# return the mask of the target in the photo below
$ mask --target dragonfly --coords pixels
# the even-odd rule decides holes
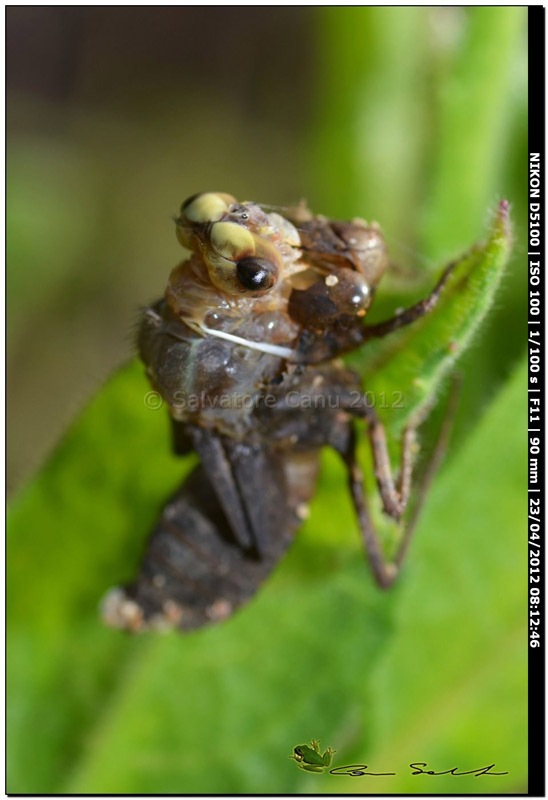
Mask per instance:
[[[142,311],[137,346],[153,390],[161,396],[169,411],[174,452],[181,457],[195,450],[200,462],[165,505],[150,536],[135,581],[111,590],[103,601],[103,617],[108,625],[133,631],[174,627],[184,631],[226,619],[252,598],[286,552],[308,512],[308,505],[314,494],[322,449],[329,446],[339,454],[346,469],[348,487],[375,582],[383,589],[390,587],[401,571],[418,513],[403,521],[410,496],[416,444],[416,422],[403,429],[399,470],[392,470],[386,432],[373,403],[367,401],[359,375],[345,365],[341,357],[418,320],[435,308],[455,264],[448,265],[427,297],[382,322],[367,325],[367,316],[390,259],[380,226],[358,219],[339,221],[313,214],[304,203],[280,212],[254,202],[241,202],[227,193],[204,192],[185,200],[175,220],[177,239],[190,254],[171,271],[164,297]],[[357,422],[364,422],[371,447],[376,481],[384,513],[401,524],[401,537],[394,556],[388,560],[372,516],[357,455]],[[441,437],[432,462],[438,461],[447,436]]]

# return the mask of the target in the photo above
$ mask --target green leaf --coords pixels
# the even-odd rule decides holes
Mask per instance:
[[[510,189],[501,174],[507,158],[512,108],[516,106],[516,76],[521,76],[525,65],[520,48],[526,36],[527,26],[527,9],[518,7],[478,7],[452,10],[463,17],[460,31],[457,35],[450,70],[440,69],[433,75],[436,104],[436,116],[429,157],[430,178],[428,182],[422,216],[419,222],[421,254],[429,257],[431,264],[454,257],[466,243],[480,236],[486,208]]]
[[[9,792],[34,792],[262,792],[335,791],[334,776],[307,776],[288,758],[294,746],[313,737],[338,749],[335,764],[376,753],[382,768],[418,758],[476,766],[478,756],[511,768],[511,776],[497,786],[498,791],[514,790],[524,776],[525,630],[520,600],[526,567],[521,541],[515,535],[522,522],[525,451],[517,419],[525,418],[522,370],[434,490],[428,511],[401,585],[387,595],[375,588],[364,562],[340,464],[332,456],[327,459],[311,518],[289,555],[251,603],[227,623],[189,635],[145,635],[137,639],[103,628],[96,609],[107,586],[130,575],[155,511],[184,470],[166,452],[165,418],[143,404],[146,385],[133,364],[116,378],[81,417],[42,474],[18,502],[10,515]],[[390,748],[391,730],[397,730],[398,748]],[[500,458],[501,431],[505,431],[504,458]],[[450,791],[446,778],[435,787]],[[354,782],[345,791],[364,791]]]
[[[526,105],[527,89],[527,8],[502,7],[444,7],[420,8],[323,8],[318,12],[317,85],[314,120],[302,150],[310,169],[307,193],[311,206],[329,215],[358,215],[381,222],[395,267],[377,295],[371,313],[374,322],[392,315],[395,309],[409,304],[410,281],[403,279],[414,271],[417,301],[433,283],[432,274],[482,235],[488,211],[504,196],[511,202],[516,244],[496,301],[482,332],[458,366],[464,373],[455,428],[456,442],[469,435],[481,413],[523,355],[525,342],[520,334],[526,324],[526,289],[520,261],[527,235],[526,185],[522,165],[527,157]]]
[[[457,357],[467,348],[493,302],[510,249],[510,233],[507,202],[503,201],[493,222],[488,239],[484,245],[474,247],[469,254],[461,259],[453,271],[434,310],[401,332],[388,337],[386,341],[372,347],[369,362],[362,370],[365,388],[376,398],[379,414],[397,435],[408,422],[418,418],[439,390],[441,381],[453,366]],[[384,403],[377,402],[382,396]]]
[[[310,165],[308,186],[310,206],[329,216],[345,218],[358,215],[379,220],[390,239],[411,240],[415,232],[414,212],[419,202],[423,151],[429,142],[424,108],[429,102],[428,69],[433,39],[429,32],[430,9],[414,7],[385,8],[324,7],[318,13],[317,84],[321,89],[317,96],[316,118],[306,156]]]
[[[373,669],[370,686],[376,701],[373,715],[369,717],[362,737],[337,753],[335,764],[368,763],[372,772],[397,770],[397,777],[375,779],[375,793],[520,793],[526,791],[527,759],[527,576],[527,524],[524,514],[527,485],[527,452],[523,434],[527,422],[526,365],[523,361],[448,469],[439,478],[431,492],[401,585],[396,586],[397,598],[390,643]],[[508,775],[497,777],[411,776],[408,763],[426,760],[436,771],[458,766],[464,771],[493,763]],[[363,793],[366,779],[346,777],[321,788],[326,791]],[[318,787],[309,782],[302,791],[318,791]]]
[[[168,453],[166,413],[147,410],[143,400],[148,389],[141,365],[133,363],[118,373],[82,414],[38,476],[12,504],[8,521],[8,633],[10,640],[9,678],[10,690],[10,782],[24,791],[45,791],[57,785],[81,744],[80,738],[95,717],[97,709],[113,691],[125,658],[139,644],[111,636],[98,622],[98,604],[103,593],[115,583],[131,577],[143,541],[154,520],[159,504],[183,476],[185,468]],[[29,735],[36,744],[29,751]],[[28,757],[33,759],[32,770],[28,766]]]

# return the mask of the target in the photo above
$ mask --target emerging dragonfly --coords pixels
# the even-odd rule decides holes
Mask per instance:
[[[380,587],[387,588],[397,576],[409,542],[412,525],[404,532],[394,560],[387,562],[366,501],[362,475],[356,459],[355,419],[365,419],[371,443],[375,472],[384,512],[399,522],[406,508],[410,491],[415,430],[408,426],[403,434],[399,475],[392,475],[385,432],[373,407],[366,402],[358,375],[344,366],[338,357],[418,319],[434,307],[453,266],[447,268],[429,296],[386,322],[368,326],[363,321],[388,264],[387,247],[378,227],[359,220],[340,222],[313,215],[303,204],[282,215],[218,192],[194,195],[183,204],[176,225],[178,240],[192,252],[170,275],[164,298],[143,311],[138,340],[139,350],[152,386],[169,406],[176,454],[197,451],[201,462],[167,504],[150,538],[137,580],[123,589],[113,589],[104,600],[103,613],[108,624],[132,630],[173,626],[189,630],[227,617],[255,592],[285,552],[304,517],[315,487],[320,449],[329,445],[340,454],[347,468],[349,488],[374,576]],[[306,411],[294,398],[307,397]]]

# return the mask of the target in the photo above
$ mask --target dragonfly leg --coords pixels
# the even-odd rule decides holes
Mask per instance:
[[[386,513],[397,521],[399,521],[406,508],[410,493],[414,454],[416,447],[416,427],[410,425],[404,429],[401,440],[401,455],[398,476],[394,479],[389,457],[386,433],[385,429],[373,408],[369,408],[367,413],[368,431],[372,449],[374,463],[375,475],[383,504],[383,508]]]
[[[379,338],[389,334],[413,322],[432,311],[436,305],[448,280],[455,268],[460,263],[460,259],[452,262],[446,267],[437,283],[429,295],[400,313],[382,322],[364,327],[362,331],[362,340],[366,341],[372,338]]]
[[[428,296],[393,317],[378,323],[370,325],[348,325],[343,316],[342,320],[336,320],[320,334],[304,329],[300,336],[293,360],[303,363],[312,364],[332,359],[351,351],[373,338],[380,338],[414,322],[432,311],[438,302],[449,279],[456,266],[460,263],[460,259],[452,262],[446,267],[438,281]]]
[[[419,482],[416,499],[410,515],[402,524],[400,539],[394,557],[390,560],[386,558],[380,537],[374,523],[368,506],[363,475],[356,458],[356,437],[354,429],[348,440],[345,450],[341,453],[348,470],[348,483],[353,503],[358,519],[366,552],[377,584],[384,589],[389,588],[397,578],[408,551],[423,506],[432,482],[445,454],[449,440],[458,400],[458,384],[454,381],[447,409],[430,458]],[[396,485],[392,480],[393,498],[401,507],[403,499],[407,503],[409,495],[411,479],[411,460],[408,452],[410,445],[405,443],[408,433],[404,431],[404,440],[400,473]],[[383,504],[385,511],[389,512],[383,496]],[[415,429],[409,429],[413,434]]]

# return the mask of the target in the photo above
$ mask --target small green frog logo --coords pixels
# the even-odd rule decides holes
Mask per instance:
[[[332,756],[335,751],[328,746],[322,756],[318,740],[311,740],[310,745],[299,745],[295,747],[293,753],[290,757],[295,760],[300,768],[307,771],[320,773],[323,772],[324,768],[330,766],[332,760]]]

